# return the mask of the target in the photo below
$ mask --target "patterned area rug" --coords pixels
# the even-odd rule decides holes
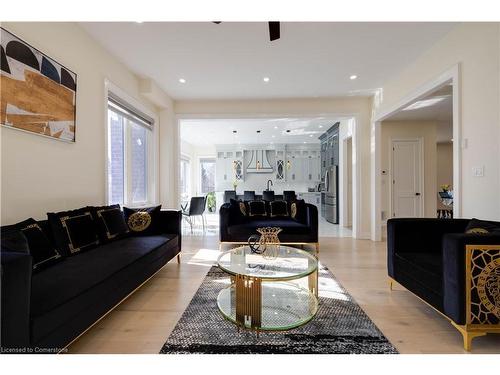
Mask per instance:
[[[326,267],[321,266],[319,277],[319,307],[316,316],[307,324],[298,328],[283,332],[261,332],[258,338],[255,333],[247,331],[237,332],[236,326],[224,318],[219,311],[216,303],[218,292],[229,284],[228,275],[216,267],[212,267],[206,277],[160,352],[164,354],[234,354],[398,354],[397,350],[387,339],[334,277]]]

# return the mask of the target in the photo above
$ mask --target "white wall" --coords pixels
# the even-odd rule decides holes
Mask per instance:
[[[436,187],[437,191],[441,190],[440,186],[446,184],[447,184],[453,187],[453,146],[452,142],[447,142],[445,143],[438,143],[436,150],[437,172]],[[441,209],[449,208],[441,204],[443,203],[436,196],[437,202],[437,207]]]
[[[77,208],[86,205],[97,205],[105,203],[105,92],[104,83],[106,78],[155,114],[159,114],[157,108],[141,95],[137,77],[107,52],[77,25],[73,23],[1,23],[3,27],[67,67],[77,74],[77,84],[76,143],[67,143],[2,127],[1,132],[1,177],[2,225],[12,223],[30,217],[41,219],[46,217],[46,212]]]
[[[349,206],[352,211],[352,142],[354,122],[351,118],[350,120],[341,120],[339,128],[339,205],[339,225],[344,226],[352,226],[352,216],[349,216]],[[351,139],[350,147],[345,147],[348,146],[346,140]],[[351,189],[349,191],[349,180]],[[349,151],[351,155],[347,155]]]
[[[462,150],[462,217],[478,217],[486,219],[500,219],[500,199],[496,199],[500,190],[500,117],[500,84],[500,29],[498,23],[464,23],[454,29],[408,67],[383,86],[383,99],[378,110],[379,114],[389,111],[418,88],[433,80],[442,73],[456,64],[460,64],[461,92],[460,98],[461,106],[461,122],[462,138],[467,139],[468,147]],[[472,177],[472,168],[484,166],[484,177]]]
[[[215,145],[194,145],[185,141],[181,141],[181,155],[189,158],[190,162],[190,192],[191,196],[200,196],[201,178],[201,172],[199,162],[200,158],[216,158],[216,150]]]
[[[370,238],[370,154],[371,150],[370,143],[370,123],[372,112],[372,99],[365,97],[353,97],[351,98],[307,99],[254,100],[236,100],[232,101],[212,100],[175,101],[175,111],[179,118],[228,117],[234,118],[243,117],[254,118],[258,116],[266,117],[277,116],[300,116],[325,114],[327,116],[350,117],[354,116],[358,124],[359,131],[355,135],[359,141],[360,146],[357,150],[354,143],[354,153],[358,156],[352,161],[360,166],[360,170],[358,191],[353,192],[358,198],[355,203],[359,209],[359,228],[353,227],[354,232],[358,238]]]
[[[437,192],[436,183],[436,123],[429,121],[383,121],[381,129],[381,169],[387,172],[381,179],[382,183],[381,196],[382,194],[381,210],[386,213],[386,218],[390,218],[391,178],[390,162],[391,156],[391,139],[408,139],[423,138],[423,152],[424,164],[423,169],[424,189],[424,217],[436,217],[436,196]]]

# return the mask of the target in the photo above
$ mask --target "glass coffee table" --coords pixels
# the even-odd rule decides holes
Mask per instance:
[[[220,292],[217,299],[218,308],[225,318],[237,325],[238,329],[243,328],[257,331],[277,331],[286,330],[298,327],[310,321],[316,314],[318,307],[318,262],[316,257],[305,251],[286,246],[280,246],[275,255],[271,258],[264,255],[252,253],[250,246],[243,246],[224,252],[219,256],[217,261],[219,268],[231,275],[231,285]]]

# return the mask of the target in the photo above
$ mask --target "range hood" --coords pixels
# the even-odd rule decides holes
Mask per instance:
[[[273,173],[273,168],[270,164],[267,157],[267,150],[249,150],[250,156],[250,160],[246,168],[246,173]]]

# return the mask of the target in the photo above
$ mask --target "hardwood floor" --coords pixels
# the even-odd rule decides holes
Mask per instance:
[[[332,272],[379,328],[401,353],[468,353],[463,350],[461,335],[447,320],[399,285],[395,286],[392,292],[389,290],[386,271],[386,244],[348,238],[322,237],[320,241],[321,250],[320,259]],[[218,236],[183,236],[182,263],[178,264],[174,259],[168,264],[147,283],[92,328],[69,347],[69,353],[158,353],[201,283],[205,275],[218,254]],[[474,339],[472,353],[500,353],[500,335],[489,335]]]

